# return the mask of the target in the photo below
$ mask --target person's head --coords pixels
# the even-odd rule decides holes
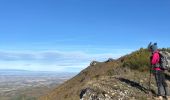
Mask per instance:
[[[148,46],[149,51],[154,52],[158,50],[157,43],[153,43],[152,45],[151,41]]]

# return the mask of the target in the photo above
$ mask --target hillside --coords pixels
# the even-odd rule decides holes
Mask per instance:
[[[86,100],[133,100],[143,100],[147,99],[150,100],[154,99],[156,89],[156,85],[154,81],[154,77],[152,75],[151,86],[152,92],[152,96],[148,94],[148,90],[147,92],[148,87],[149,71],[149,52],[145,49],[140,48],[142,49],[139,50],[131,53],[131,54],[123,56],[116,60],[111,60],[104,62],[94,62],[90,64],[87,68],[82,71],[77,75],[63,84],[56,88],[52,91],[46,95],[39,98],[39,100],[81,100],[79,99]]]

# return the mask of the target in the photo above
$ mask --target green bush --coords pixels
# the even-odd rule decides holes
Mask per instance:
[[[141,71],[145,71],[149,69],[150,64],[149,60],[150,62],[150,52],[146,49],[141,48],[141,49],[135,52],[133,52],[129,55],[125,56],[122,62],[123,63],[122,66],[124,67],[128,67],[132,69]]]
[[[128,55],[123,58],[122,62],[122,66],[124,67],[128,67],[135,70],[144,71],[148,71],[150,68],[150,59],[151,53],[147,50],[149,49],[145,49],[141,48],[141,49],[131,53],[131,54]],[[163,51],[167,51],[170,52],[170,48],[163,48],[159,50]]]

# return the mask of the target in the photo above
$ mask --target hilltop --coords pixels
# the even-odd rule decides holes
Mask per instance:
[[[150,53],[145,49],[141,48],[141,49],[119,58],[119,59],[102,62],[93,61],[87,68],[83,70],[77,75],[71,79],[67,81],[61,85],[57,87],[46,95],[39,98],[41,100],[81,100],[79,99],[86,100],[147,100],[153,100],[156,95],[155,90],[156,92],[156,86],[153,75],[151,81],[151,89],[152,95],[148,95],[149,69],[149,59]],[[168,73],[167,76],[169,76]]]

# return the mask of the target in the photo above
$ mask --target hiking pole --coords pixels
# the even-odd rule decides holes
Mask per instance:
[[[152,71],[152,67],[150,67],[150,71],[149,75],[150,73],[149,78],[149,86],[148,91],[150,96],[152,96],[151,89],[151,83]]]
[[[149,75],[150,73],[149,78],[149,87],[148,90],[150,94],[151,88],[150,89],[151,85],[151,69],[150,67],[150,71]]]

